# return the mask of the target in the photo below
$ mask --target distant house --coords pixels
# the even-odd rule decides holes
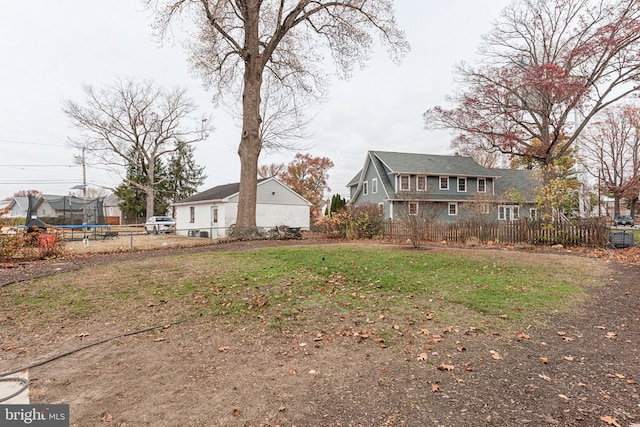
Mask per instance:
[[[8,205],[8,213],[5,215],[12,218],[26,218],[27,214],[28,206],[28,197],[13,197],[10,201]]]
[[[359,205],[369,203],[377,205],[385,218],[396,220],[408,215],[416,215],[425,211],[424,207],[428,206],[433,219],[443,221],[454,221],[472,214],[499,221],[507,221],[537,216],[532,190],[537,183],[531,178],[531,171],[485,168],[469,157],[425,154],[369,151],[365,159],[364,166],[347,185],[350,191],[350,204]]]
[[[236,223],[238,204],[239,182],[215,187],[191,196],[173,204],[176,214],[176,232],[180,235],[226,237],[229,228]],[[310,203],[274,177],[258,180],[256,206],[256,226],[266,228],[271,228],[281,225],[292,227],[309,228],[310,224]]]

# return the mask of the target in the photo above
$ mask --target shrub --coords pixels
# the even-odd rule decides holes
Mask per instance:
[[[378,206],[373,204],[368,203],[348,208],[349,220],[346,237],[351,239],[383,237],[384,233],[384,220],[383,215],[379,210]]]
[[[344,209],[329,216],[324,216],[317,221],[315,225],[319,231],[331,237],[340,238],[345,238],[346,236],[349,223],[349,216],[347,211]]]
[[[38,232],[28,233],[22,233],[11,235],[0,236],[0,260],[5,261],[12,261],[16,260],[27,261],[56,258],[64,255],[65,245],[65,241],[56,230],[51,233],[42,233]],[[53,236],[53,238],[46,238],[43,236]]]

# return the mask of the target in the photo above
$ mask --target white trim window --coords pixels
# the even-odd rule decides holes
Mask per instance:
[[[400,191],[409,191],[410,189],[410,179],[409,175],[400,175],[399,178],[399,183]]]
[[[408,214],[412,216],[414,216],[418,214],[418,203],[416,202],[409,202],[408,205]]]
[[[378,190],[378,182],[377,178],[372,178],[372,194],[377,194]]]
[[[453,202],[448,204],[448,215],[450,216],[454,216],[458,215],[458,204],[455,202]]]
[[[530,208],[529,215],[531,220],[537,220],[538,218],[538,212],[536,208]]]
[[[449,188],[449,177],[447,176],[440,176],[439,179],[439,189],[442,190],[448,190]]]
[[[467,181],[466,177],[458,177],[457,182],[457,191],[460,192],[466,192],[467,190]]]
[[[384,202],[383,204],[382,202],[378,204],[378,210],[381,215],[384,215]]]
[[[481,214],[489,214],[490,212],[490,208],[488,203],[482,203],[481,206]]]
[[[422,175],[416,177],[416,190],[419,191],[426,191],[427,189],[427,177]]]
[[[500,205],[498,208],[498,220],[503,221],[513,221],[519,219],[519,205]]]
[[[477,183],[477,192],[480,193],[486,193],[486,179],[484,178],[478,178]]]
[[[363,184],[363,195],[368,195],[368,181],[364,181]]]

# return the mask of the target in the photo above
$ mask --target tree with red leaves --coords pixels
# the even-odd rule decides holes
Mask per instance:
[[[327,186],[328,174],[329,169],[333,168],[334,164],[329,158],[323,157],[315,157],[309,154],[305,154],[297,153],[293,161],[288,164],[285,170],[279,174],[279,179],[297,193],[313,204],[312,211],[312,219],[318,218],[320,211],[320,203],[322,202],[325,190],[331,191]]]
[[[465,147],[467,152],[476,150],[501,153],[510,156],[523,156],[548,165],[565,155],[595,114],[622,99],[640,91],[640,2],[636,0],[519,0],[504,9],[491,32],[484,37],[479,51],[481,60],[477,66],[462,64],[456,70],[463,88],[449,99],[455,106],[451,109],[438,106],[426,111],[424,115],[426,127],[430,129],[450,129],[456,134],[452,146],[456,148]]]
[[[608,109],[598,116],[599,120],[591,124],[587,130],[583,145],[583,160],[587,170],[593,177],[597,178],[601,191],[612,194],[614,199],[614,216],[620,215],[621,199],[626,199],[631,201],[633,212],[640,190],[640,107],[633,105],[628,104]]]

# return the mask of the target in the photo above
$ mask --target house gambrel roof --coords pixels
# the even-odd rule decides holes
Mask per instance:
[[[363,167],[353,179],[346,186],[350,188],[357,186],[352,200],[356,200],[362,190],[366,172],[372,165],[389,200],[398,199],[394,187],[394,183],[390,181],[389,176],[407,175],[450,176],[465,177],[494,178],[495,186],[495,194],[498,196],[513,188],[521,193],[525,200],[533,201],[531,171],[487,168],[479,164],[469,156],[390,152],[380,151],[369,151]],[[468,196],[462,194],[458,195],[446,194],[430,194],[429,199],[435,201],[440,200],[444,201],[456,199],[465,200]]]
[[[498,179],[495,180],[495,194],[499,197],[504,197],[508,191],[515,190],[522,196],[525,201],[533,201],[535,197],[534,194],[534,188],[537,184],[532,175],[533,171],[529,170],[495,169],[499,174]]]
[[[231,183],[218,186],[209,189],[186,198],[174,203],[174,205],[179,205],[210,202],[225,202],[239,193],[240,183]],[[274,177],[269,178],[259,179],[257,180],[258,186],[269,181],[275,181],[310,206],[311,206],[311,203],[278,180]]]

